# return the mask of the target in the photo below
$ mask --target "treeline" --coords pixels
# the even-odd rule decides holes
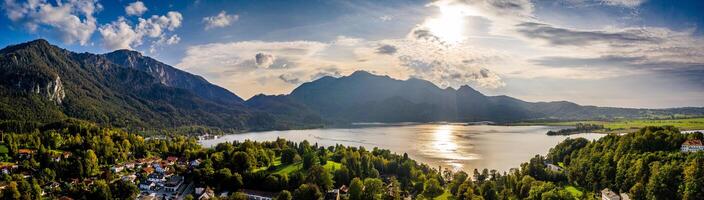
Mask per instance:
[[[128,133],[118,129],[100,127],[91,123],[75,120],[68,120],[40,126],[30,132],[18,132],[0,131],[2,146],[7,148],[7,152],[0,155],[2,166],[14,165],[17,169],[12,169],[10,173],[2,175],[2,180],[5,187],[0,194],[2,199],[39,199],[46,198],[55,199],[61,196],[67,196],[79,199],[134,199],[139,192],[135,184],[122,181],[110,172],[109,167],[119,163],[154,156],[183,155],[202,150],[196,140],[183,137],[173,137],[166,140],[146,140],[140,136]],[[27,156],[20,149],[33,151]],[[23,128],[14,127],[19,131]],[[45,192],[44,196],[40,195]]]
[[[464,172],[454,174],[455,178],[448,186],[454,196],[461,199],[596,199],[602,189],[608,188],[616,192],[628,194],[631,199],[641,200],[650,199],[701,199],[704,194],[704,152],[686,153],[678,151],[684,140],[704,138],[703,133],[682,134],[675,127],[645,127],[636,132],[621,136],[615,135],[608,135],[596,141],[589,141],[583,138],[567,139],[550,150],[546,157],[536,156],[527,163],[522,164],[520,169],[515,169],[508,173],[501,174],[485,171],[480,173],[475,170],[473,178],[469,180]],[[550,170],[547,165],[563,163],[564,169],[558,170]],[[581,189],[584,194],[580,197],[566,189],[569,187]]]
[[[567,135],[583,133],[605,129],[603,125],[595,124],[581,123],[577,123],[575,127],[576,128],[573,128],[561,129],[557,131],[553,131],[551,130],[546,133],[548,135]]]

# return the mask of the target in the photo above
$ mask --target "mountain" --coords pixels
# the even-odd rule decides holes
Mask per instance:
[[[565,101],[551,102],[528,102],[507,96],[487,96],[468,86],[457,88],[440,88],[428,81],[417,79],[399,80],[362,71],[343,77],[325,77],[303,84],[287,95],[257,95],[245,101],[230,91],[210,83],[201,77],[185,72],[133,51],[120,50],[105,54],[74,53],[50,44],[43,39],[10,46],[0,50],[0,121],[47,123],[72,118],[91,121],[110,126],[138,129],[185,128],[180,130],[202,130],[200,126],[234,130],[264,130],[320,127],[327,124],[345,124],[353,122],[428,122],[437,121],[470,122],[481,121],[510,122],[530,120],[568,120],[634,118],[646,118],[656,116],[687,115],[704,115],[704,108],[639,109],[584,106]]]
[[[226,104],[232,104],[243,103],[242,99],[233,93],[221,87],[210,83],[203,78],[180,70],[149,57],[143,56],[139,52],[127,50],[117,50],[103,55],[106,59],[120,66],[138,70],[145,72],[156,78],[161,83],[167,86],[189,90],[200,97],[213,101]]]
[[[43,39],[6,47],[0,51],[0,120],[16,120],[46,122],[67,118],[77,118],[120,127],[151,127],[156,128],[201,125],[235,129],[247,129],[266,125],[251,123],[262,117],[266,118],[267,114],[247,109],[240,98],[228,91],[209,83],[202,78],[179,70],[134,52],[122,50],[103,55],[71,52],[52,45]]]
[[[327,77],[303,84],[295,90],[288,96],[320,113],[323,118],[333,121],[356,122],[414,122],[447,121],[461,122],[484,121],[507,122],[530,120],[573,120],[594,119],[645,118],[655,116],[668,116],[676,114],[695,115],[704,115],[704,108],[646,109],[614,108],[606,107],[584,106],[565,101],[547,102],[528,102],[507,96],[487,96],[467,86],[463,86],[457,89],[450,88],[442,89],[428,81],[418,79],[398,80],[385,76],[376,75],[363,71],[358,71],[348,76],[339,78]]]

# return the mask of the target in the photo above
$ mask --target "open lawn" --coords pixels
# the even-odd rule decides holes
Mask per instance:
[[[283,165],[277,166],[277,170],[272,173],[277,174],[289,174],[297,171],[302,169],[302,162],[298,162],[293,164],[287,165]],[[342,168],[341,167],[341,163],[336,162],[332,161],[328,161],[326,165],[322,166],[331,173],[335,170]]]
[[[577,123],[581,123],[596,124],[604,125],[604,127],[613,130],[628,130],[641,128],[647,126],[662,126],[669,125],[674,126],[682,130],[704,130],[704,118],[691,118],[687,119],[664,119],[660,120],[656,119],[631,119],[627,120],[605,121],[574,121],[552,122],[534,122],[518,123],[514,125],[541,125],[564,126],[573,126]]]

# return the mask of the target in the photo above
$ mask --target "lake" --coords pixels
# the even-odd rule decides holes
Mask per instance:
[[[326,146],[331,146],[338,144],[349,146],[363,146],[369,150],[375,147],[387,149],[399,154],[408,153],[409,157],[436,168],[440,166],[457,170],[471,171],[476,168],[480,170],[484,168],[507,171],[511,168],[516,168],[537,154],[545,155],[550,148],[569,137],[581,137],[591,140],[600,138],[604,134],[587,133],[568,136],[548,136],[544,134],[549,130],[558,130],[565,127],[533,126],[504,126],[482,125],[444,124],[414,124],[410,125],[388,126],[368,126],[356,128],[296,130],[255,132],[228,135],[213,139],[200,141],[203,146],[211,147],[219,143],[237,140],[271,141],[281,138],[297,142],[307,140],[312,144],[316,143]]]

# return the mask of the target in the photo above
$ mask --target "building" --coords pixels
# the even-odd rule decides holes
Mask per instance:
[[[164,190],[167,192],[173,192],[178,191],[179,187],[180,188],[184,181],[184,177],[182,176],[174,175],[169,178],[164,185]]]
[[[630,200],[630,198],[628,194],[626,193],[622,193],[620,194],[621,200]]]
[[[621,200],[620,196],[614,192],[607,188],[606,188],[602,190],[601,193],[602,200]]]
[[[144,190],[150,190],[155,187],[155,183],[150,181],[146,181],[144,182],[139,184],[139,189]]]
[[[328,190],[325,195],[324,199],[327,200],[340,200],[340,193],[339,189],[331,189],[333,190]]]
[[[196,199],[201,200],[210,199],[216,197],[214,191],[209,187],[206,188],[196,188],[196,193],[198,196],[198,198]],[[200,191],[198,190],[200,189]],[[198,193],[200,192],[200,194]]]
[[[552,164],[547,164],[547,166],[546,164],[547,168],[551,170],[551,171],[558,172],[562,171],[562,168],[556,165]]]
[[[684,142],[681,147],[681,152],[691,152],[704,151],[704,145],[701,140],[688,140]]]
[[[122,165],[116,165],[112,167],[111,166],[111,171],[114,173],[118,173],[124,170],[124,166]]]
[[[168,156],[166,160],[168,165],[172,165],[176,163],[179,160],[178,157],[172,156]]]
[[[29,159],[34,155],[35,151],[36,150],[28,149],[19,149],[18,152],[19,158],[22,159]]]
[[[275,195],[275,193],[266,192],[262,191],[255,190],[243,189],[241,192],[245,194],[249,200],[272,200]]]
[[[153,173],[148,175],[148,181],[151,182],[155,182],[160,183],[166,181],[166,180],[163,174],[157,173]]]

